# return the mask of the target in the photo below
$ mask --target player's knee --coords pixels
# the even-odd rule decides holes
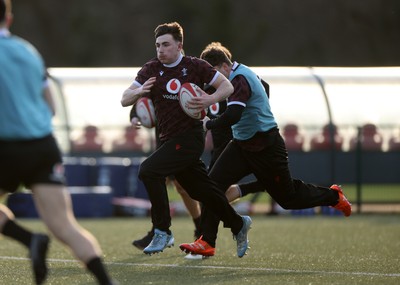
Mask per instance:
[[[188,194],[182,186],[178,185],[175,184],[175,187],[178,193],[182,196],[187,196]]]
[[[294,205],[292,201],[286,200],[276,200],[275,198],[275,202],[281,207],[286,210],[294,209]]]
[[[145,160],[139,167],[138,172],[138,176],[142,181],[143,179],[143,177],[149,176],[150,168],[146,162]]]
[[[0,204],[0,222],[4,223],[5,221],[14,219],[15,217],[12,211],[6,206],[2,204]]]

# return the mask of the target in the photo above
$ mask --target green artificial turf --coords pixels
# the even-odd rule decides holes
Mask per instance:
[[[104,251],[104,259],[110,272],[121,284],[176,284],[180,285],[193,284],[241,284],[300,284],[347,284],[400,284],[400,215],[354,215],[349,218],[337,216],[283,216],[267,217],[263,215],[253,216],[253,225],[249,235],[251,250],[243,259],[236,256],[236,245],[229,230],[220,227],[216,256],[205,260],[186,260],[178,245],[193,240],[193,223],[189,217],[174,217],[171,229],[175,237],[175,247],[166,250],[162,253],[151,256],[147,256],[132,246],[131,241],[143,236],[151,227],[149,218],[119,218],[79,220],[80,224],[92,232],[98,239]],[[62,245],[53,238],[48,256],[50,271],[47,284],[96,284],[94,280]],[[26,249],[18,243],[3,237],[0,241],[0,284],[32,284],[32,275]],[[45,231],[43,224],[37,220],[24,219],[19,221],[33,230]]]

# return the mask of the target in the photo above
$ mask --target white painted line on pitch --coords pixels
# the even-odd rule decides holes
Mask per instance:
[[[229,270],[234,270],[261,271],[280,273],[303,273],[322,274],[331,275],[329,274],[340,275],[370,276],[385,277],[400,277],[400,273],[386,273],[364,272],[357,272],[335,271],[308,270],[279,269],[277,268],[264,268],[244,267],[222,266],[200,265],[190,265],[168,264],[147,263],[113,262],[104,262],[108,265],[127,266],[157,267],[184,268],[202,269]],[[76,260],[64,259],[48,259],[48,262],[78,263],[80,262]],[[26,261],[30,259],[28,258],[7,256],[0,256],[0,259],[7,260],[22,260]]]

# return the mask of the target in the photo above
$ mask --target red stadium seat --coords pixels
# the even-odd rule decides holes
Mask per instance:
[[[287,150],[292,151],[301,151],[303,150],[304,138],[299,132],[298,130],[298,126],[294,124],[290,123],[285,126],[283,130],[283,137],[284,137]]]
[[[72,151],[75,152],[102,152],[103,150],[103,141],[99,136],[97,127],[92,125],[87,125],[84,129],[83,135],[76,141],[72,143]]]
[[[382,147],[383,139],[382,135],[378,132],[376,125],[369,123],[370,124],[366,124],[362,127],[361,134],[361,142],[362,150],[369,151],[382,151]],[[350,150],[355,150],[357,146],[357,136],[350,141]]]
[[[132,126],[127,126],[125,129],[124,137],[113,142],[112,149],[114,151],[143,151],[143,148],[144,144],[143,139],[140,135],[139,131],[136,127]]]
[[[331,139],[330,126],[329,124],[323,127],[322,133],[312,138],[310,144],[310,149],[311,151],[318,150],[328,150],[332,149]],[[333,124],[334,138],[334,145],[336,150],[341,150],[342,148],[343,143],[343,139],[339,134],[337,131],[337,127]]]
[[[389,146],[388,150],[391,151],[400,151],[400,135],[395,136],[394,134],[390,139],[389,142]]]

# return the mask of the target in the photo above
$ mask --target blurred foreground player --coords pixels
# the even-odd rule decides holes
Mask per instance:
[[[69,247],[75,255],[97,279],[99,284],[113,284],[101,260],[102,253],[96,239],[88,232],[79,226],[73,214],[70,196],[63,184],[64,179],[61,155],[52,133],[51,119],[54,112],[54,105],[47,82],[44,64],[38,52],[27,42],[15,36],[10,35],[8,28],[12,22],[11,0],[0,0],[0,195],[3,196],[16,191],[21,183],[32,191],[35,204],[41,218],[54,236]],[[36,284],[41,284],[45,281],[48,270],[46,262],[46,256],[50,240],[46,234],[33,233],[17,224],[13,213],[4,205],[0,203],[0,231],[3,235],[20,242],[28,248]]]

